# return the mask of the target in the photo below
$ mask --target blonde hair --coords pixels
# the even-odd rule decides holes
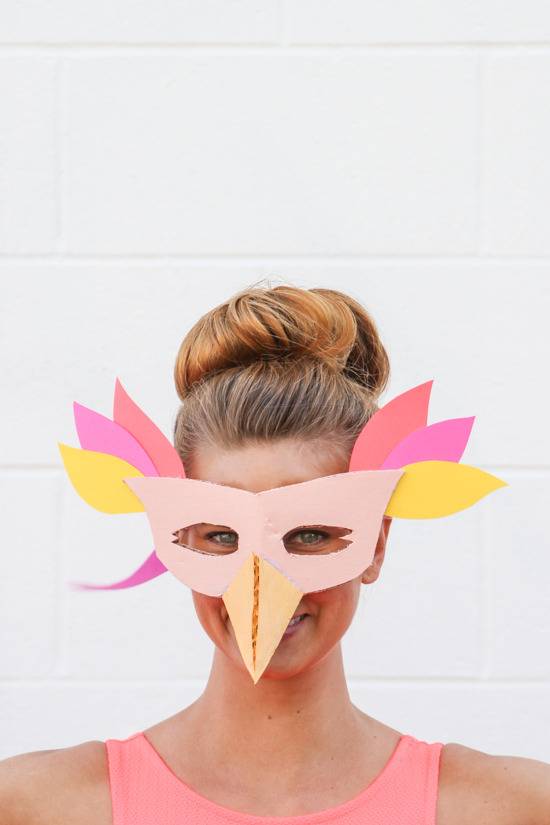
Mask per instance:
[[[229,449],[248,444],[287,438],[314,441],[326,440],[328,449],[349,453],[359,432],[377,408],[377,401],[389,378],[389,360],[373,320],[361,304],[343,292],[324,288],[307,289],[291,286],[255,286],[239,292],[201,317],[184,338],[178,351],[174,372],[176,388],[182,402],[174,425],[174,444],[189,473],[194,451],[203,443]]]

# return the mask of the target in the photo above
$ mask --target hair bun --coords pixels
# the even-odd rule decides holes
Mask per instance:
[[[389,360],[373,320],[361,304],[338,290],[317,288],[309,290],[291,286],[261,287],[256,286],[241,291],[200,318],[182,341],[175,364],[175,382],[179,397],[183,400],[196,382],[206,379],[210,374],[264,360],[286,362],[290,360],[315,359],[331,369],[340,371],[355,382],[365,387],[376,399],[386,386],[389,375]]]

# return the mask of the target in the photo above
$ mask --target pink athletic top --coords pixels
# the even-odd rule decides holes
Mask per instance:
[[[122,740],[110,739],[106,740],[114,825],[225,825],[230,822],[245,825],[316,825],[323,823],[336,825],[436,825],[436,808],[440,755],[442,742],[429,743],[406,734],[402,735],[385,767],[366,788],[351,800],[322,811],[289,817],[252,815],[238,812],[215,803],[197,793],[174,773],[141,731]]]

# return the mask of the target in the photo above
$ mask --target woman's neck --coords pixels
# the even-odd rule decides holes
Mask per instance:
[[[239,669],[222,654],[216,651],[210,676],[203,694],[190,706],[146,731],[176,774],[202,795],[226,807],[245,812],[284,815],[328,808],[356,795],[378,774],[395,746],[398,734],[360,711],[350,701],[343,668],[341,650],[338,644],[325,659],[305,672],[290,679],[261,679],[255,686],[246,671]]]
[[[255,685],[246,671],[239,669],[222,654],[216,651],[208,683],[201,697],[185,711],[187,728],[208,733],[208,755],[227,764],[227,744],[231,742],[231,761],[251,770],[264,769],[274,760],[289,758],[299,763],[306,758],[311,762],[312,754],[329,753],[333,756],[348,751],[358,737],[363,743],[370,718],[360,712],[351,703],[346,683],[340,645],[337,645],[325,659],[305,672],[288,679],[275,679],[263,678]]]

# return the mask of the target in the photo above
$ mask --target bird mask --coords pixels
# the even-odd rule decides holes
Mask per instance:
[[[241,489],[185,477],[183,464],[175,448],[115,380],[113,420],[74,402],[74,417],[81,449],[59,443],[63,464],[77,493],[93,507],[105,513],[147,512],[155,549],[130,577],[108,585],[76,584],[80,590],[113,590],[137,586],[169,570],[177,579],[199,593],[223,598],[242,658],[255,684],[261,678],[303,595],[344,583],[362,574],[373,560],[383,516],[414,519],[437,518],[465,509],[506,483],[485,471],[460,463],[475,418],[450,419],[426,425],[432,381],[426,382],[394,398],[371,417],[357,438],[352,451],[348,471],[254,493]],[[322,539],[312,544],[297,542],[296,536],[310,530]],[[220,543],[221,535],[232,537],[230,543]]]

